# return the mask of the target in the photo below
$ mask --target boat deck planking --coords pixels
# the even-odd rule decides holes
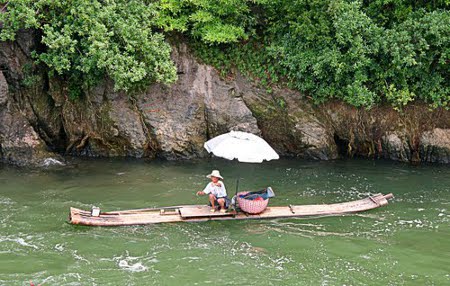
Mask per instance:
[[[226,213],[222,213],[218,211],[212,212],[210,211],[211,207],[204,205],[196,205],[198,206],[186,207],[180,208],[179,211],[182,218],[187,219],[185,218],[200,217],[215,217],[228,216],[232,216],[235,214],[230,212]]]

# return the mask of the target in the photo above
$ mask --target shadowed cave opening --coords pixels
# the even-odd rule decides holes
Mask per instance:
[[[348,149],[349,141],[340,137],[336,134],[334,134],[334,140],[338,150],[338,153],[340,157],[348,157]]]

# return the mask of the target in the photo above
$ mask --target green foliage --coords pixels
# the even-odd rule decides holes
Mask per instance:
[[[63,0],[59,1],[45,0],[10,0],[1,2],[8,3],[5,12],[0,14],[0,21],[5,23],[0,35],[2,40],[13,40],[16,32],[20,28],[34,28],[42,31],[42,43],[47,47],[45,51],[40,53],[34,52],[36,60],[43,63],[49,67],[51,75],[57,74],[70,81],[71,86],[83,84],[87,86],[94,84],[96,80],[107,74],[115,82],[115,89],[128,91],[144,87],[153,82],[169,83],[176,80],[176,70],[170,58],[171,47],[165,42],[164,36],[160,33],[155,32],[155,23],[156,7],[152,1],[124,0]],[[72,97],[81,92],[73,91]]]
[[[393,83],[386,89],[385,95],[387,99],[392,105],[396,110],[400,110],[410,102],[414,100],[415,96],[415,94],[406,89],[407,90],[397,90]]]
[[[419,1],[416,0],[362,0],[362,6],[365,13],[379,25],[386,28],[391,28],[395,25],[408,19],[413,12],[419,10],[423,10],[430,12],[440,9],[444,9],[448,8],[450,1],[448,0]]]
[[[428,12],[421,10],[410,14],[409,18],[392,29],[386,31],[385,36],[381,43],[382,49],[383,65],[384,69],[382,74],[386,82],[395,87],[394,91],[398,89],[399,94],[395,96],[396,98],[403,97],[402,101],[411,101],[417,97],[431,104],[435,107],[441,106],[450,107],[449,62],[450,56],[450,13],[447,11],[438,11]]]
[[[131,90],[156,82],[173,82],[176,78],[176,70],[170,59],[170,48],[163,38],[168,35],[183,34],[199,57],[206,63],[214,65],[223,77],[228,76],[236,70],[255,79],[269,91],[276,85],[284,85],[307,94],[318,104],[334,97],[355,106],[369,108],[384,101],[398,109],[415,100],[422,100],[434,107],[450,108],[450,16],[448,0],[423,1],[405,0],[196,0],[77,0],[0,0],[0,4],[8,2],[5,13],[0,13],[0,21],[5,23],[0,35],[3,40],[13,39],[18,28],[33,28],[41,30],[46,50],[35,54],[36,59],[49,67],[51,72],[62,75],[72,82],[74,98],[83,92],[79,82],[89,86],[106,74],[114,80],[116,89]]]
[[[157,22],[160,27],[164,28],[165,31],[171,31],[188,32],[191,36],[208,44],[214,44],[238,42],[239,40],[246,39],[252,34],[251,27],[254,20],[248,4],[255,1],[243,0],[193,0],[189,1],[183,0],[160,0],[160,15]]]
[[[376,94],[371,89],[369,79],[373,69],[377,67],[377,63],[371,58],[379,48],[372,40],[377,38],[380,32],[370,19],[358,9],[358,3],[341,1],[297,1],[294,7],[284,7],[290,26],[278,26],[273,29],[272,43],[267,50],[271,57],[278,59],[280,73],[286,77],[293,87],[303,92],[310,93],[316,102],[322,102],[332,97],[340,98],[356,106],[372,106],[377,100]]]
[[[286,107],[286,100],[285,102],[284,98],[280,98],[282,97],[278,98],[277,97],[276,101],[278,105],[281,109],[285,109]]]
[[[31,63],[27,63],[23,65],[22,70],[24,77],[21,83],[25,88],[30,88],[36,85],[39,81],[39,77],[35,74],[33,65]]]
[[[235,68],[258,79],[263,86],[281,82],[311,96],[315,102],[320,103],[334,97],[357,107],[370,107],[382,102],[388,102],[398,109],[410,102],[420,99],[435,107],[450,108],[449,69],[450,29],[448,1],[379,0],[375,1],[317,0],[301,0],[295,1],[273,0],[273,1],[253,3],[249,10],[254,11],[251,26],[257,32],[247,41],[231,46],[214,46],[197,44],[196,49],[202,58],[222,70]]]

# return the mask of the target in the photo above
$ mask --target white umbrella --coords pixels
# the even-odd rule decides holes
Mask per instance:
[[[215,156],[224,158],[230,160],[236,159],[241,162],[252,163],[260,163],[264,160],[271,161],[269,160],[279,159],[279,156],[265,140],[253,134],[239,131],[232,131],[228,133],[220,135],[204,143],[205,149],[210,153],[212,152]]]
[[[204,143],[205,149],[210,153],[212,152],[215,156],[225,158],[229,160],[237,159],[238,161],[248,163],[261,163],[265,160],[269,161],[272,160],[279,159],[279,156],[265,140],[253,134],[239,131],[231,131],[231,132],[220,135]],[[236,197],[238,193],[239,183],[239,177],[236,182]],[[236,199],[233,204],[236,209]]]

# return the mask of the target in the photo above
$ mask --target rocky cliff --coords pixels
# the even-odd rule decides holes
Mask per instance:
[[[20,165],[41,165],[62,160],[61,155],[89,156],[95,157],[121,156],[178,159],[199,158],[208,156],[202,144],[210,138],[230,130],[242,130],[260,135],[268,141],[281,155],[324,160],[335,159],[341,156],[360,156],[372,158],[387,158],[401,161],[450,163],[450,112],[441,109],[431,110],[424,104],[411,105],[401,112],[394,111],[389,107],[378,107],[368,110],[353,108],[337,101],[321,105],[313,105],[309,99],[292,90],[276,89],[269,93],[238,74],[233,80],[223,80],[213,67],[202,64],[194,58],[185,44],[173,45],[173,58],[178,70],[179,80],[171,86],[153,85],[141,94],[127,95],[113,90],[111,81],[106,80],[95,87],[84,91],[85,95],[78,100],[69,100],[67,87],[63,81],[46,77],[45,71],[36,70],[30,73],[31,61],[31,51],[37,48],[38,42],[31,31],[23,31],[15,42],[0,42],[0,158],[4,162]]]

